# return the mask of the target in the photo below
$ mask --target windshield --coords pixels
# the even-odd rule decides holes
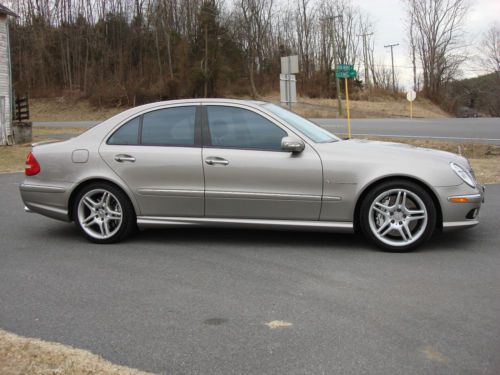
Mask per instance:
[[[279,117],[305,135],[313,141],[317,143],[327,143],[341,140],[339,138],[322,128],[310,121],[302,117],[279,106],[270,103],[262,104],[262,108],[263,107]]]

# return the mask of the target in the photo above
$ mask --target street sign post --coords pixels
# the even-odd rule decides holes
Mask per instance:
[[[416,98],[416,92],[413,90],[409,90],[407,93],[406,97],[410,104],[410,119],[412,119],[412,103]]]
[[[354,78],[357,76],[357,72],[354,69],[353,65],[345,64],[336,64],[336,78],[343,78],[345,82],[346,107],[347,120],[348,134],[348,138],[351,138],[350,113],[349,101],[348,88],[348,78]]]
[[[296,79],[294,73],[299,73],[298,59],[297,55],[281,57],[281,63],[280,86],[280,99],[282,103],[287,103],[290,109],[292,108],[292,103],[297,103],[296,88]]]
[[[295,75],[291,74],[280,74],[280,101],[283,103],[287,103],[291,110],[291,103],[297,103],[296,86],[296,79]]]

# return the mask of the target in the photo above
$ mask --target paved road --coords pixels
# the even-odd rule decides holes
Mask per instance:
[[[42,338],[89,349],[117,363],[168,374],[500,374],[500,225],[500,185],[488,185],[487,203],[482,212],[482,225],[468,231],[437,236],[418,253],[392,254],[376,251],[361,239],[351,235],[240,230],[149,230],[123,244],[100,246],[88,243],[77,234],[73,226],[23,212],[16,185],[22,178],[16,174],[3,174],[0,181],[0,327],[18,334]],[[294,325],[272,330],[263,323],[281,319]]]
[[[435,119],[353,119],[351,123],[352,133],[357,136],[368,135],[374,135],[394,137],[424,138],[429,139],[463,141],[484,142],[496,144],[500,144],[500,118],[470,118],[465,119],[459,118]],[[332,119],[314,119],[312,120],[334,133],[346,133],[346,120]]]
[[[424,138],[428,139],[483,142],[495,144],[500,144],[500,118],[481,118],[459,119],[455,118],[439,119],[398,119],[390,118],[388,119],[353,119],[351,124],[353,134],[357,136],[370,135],[375,135],[396,137]],[[315,122],[336,134],[347,132],[346,127],[346,120],[340,119],[311,119]],[[91,127],[99,122],[34,122],[34,126]]]

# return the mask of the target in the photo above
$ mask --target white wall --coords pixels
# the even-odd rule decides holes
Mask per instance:
[[[10,134],[11,116],[11,103],[10,80],[9,52],[8,39],[7,16],[3,15],[0,15],[0,97],[5,97],[5,109],[4,107],[6,123],[0,125],[4,127],[0,132],[0,144],[5,141],[2,135]]]

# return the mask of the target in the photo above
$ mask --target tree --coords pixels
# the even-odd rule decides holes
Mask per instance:
[[[441,101],[443,88],[456,76],[458,68],[465,58],[460,52],[463,46],[462,35],[462,25],[468,10],[468,0],[405,0],[407,7],[407,24],[410,30],[410,45],[415,47],[416,52],[423,74],[423,92],[425,96],[437,102]]]
[[[496,22],[491,25],[489,29],[484,33],[481,45],[480,54],[481,52],[481,60],[483,67],[489,72],[496,72],[497,75],[500,75],[500,25]]]
[[[241,12],[240,18],[243,32],[240,36],[243,43],[243,48],[246,52],[246,63],[252,95],[254,99],[258,94],[255,81],[256,66],[261,64],[263,59],[263,53],[262,49],[266,38],[270,31],[273,2],[272,0],[240,0],[239,5]]]

